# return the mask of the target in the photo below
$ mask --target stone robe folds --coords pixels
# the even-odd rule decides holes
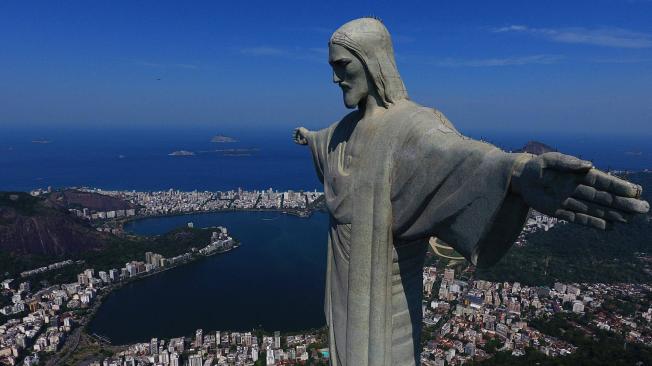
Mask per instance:
[[[403,366],[419,364],[422,290],[422,268],[429,237],[436,236],[452,246],[474,264],[485,265],[495,262],[506,252],[518,235],[527,216],[528,208],[522,200],[509,192],[510,181],[517,154],[508,154],[491,145],[467,138],[458,133],[441,113],[403,99],[375,119],[358,121],[358,110],[328,128],[306,135],[319,178],[323,182],[326,201],[330,216],[325,312],[330,331],[331,366]]]

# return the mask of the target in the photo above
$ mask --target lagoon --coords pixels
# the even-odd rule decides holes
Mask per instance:
[[[141,235],[158,235],[191,222],[197,227],[226,226],[233,237],[241,242],[242,246],[227,253],[208,257],[123,286],[108,295],[89,325],[89,331],[107,337],[115,344],[124,344],[149,340],[154,337],[167,338],[194,334],[196,329],[246,331],[261,328],[267,331],[297,331],[324,326],[323,305],[326,267],[328,214],[316,211],[309,219],[273,212],[222,212],[142,219],[125,224],[125,230]]]

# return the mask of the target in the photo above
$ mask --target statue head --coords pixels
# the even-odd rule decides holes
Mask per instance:
[[[333,33],[329,42],[329,62],[333,68],[333,81],[339,84],[343,91],[345,105],[349,108],[353,108],[358,105],[371,94],[375,94],[383,106],[388,107],[400,100],[407,98],[407,92],[397,69],[390,35],[385,26],[378,20],[374,18],[361,18],[346,23]]]

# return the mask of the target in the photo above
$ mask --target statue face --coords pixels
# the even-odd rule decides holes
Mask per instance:
[[[329,49],[329,63],[333,70],[333,82],[338,84],[342,88],[344,103],[347,108],[353,109],[366,99],[369,94],[369,85],[367,72],[363,64],[356,56],[343,46],[336,44],[330,44]]]

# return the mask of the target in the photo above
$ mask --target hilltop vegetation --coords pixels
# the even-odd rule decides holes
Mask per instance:
[[[649,221],[639,220],[627,226],[617,227],[611,232],[601,232],[588,228],[570,224],[559,225],[547,232],[541,231],[528,235],[528,244],[523,247],[512,248],[502,260],[491,268],[475,270],[477,278],[495,281],[517,281],[531,285],[550,285],[555,282],[618,282],[639,283],[652,281],[652,276],[645,269],[645,262],[638,258],[637,253],[652,253],[652,226]]]
[[[36,283],[45,280],[51,283],[61,283],[75,281],[77,274],[87,268],[93,268],[98,271],[124,267],[125,263],[135,260],[143,261],[147,252],[153,252],[161,254],[165,257],[173,257],[188,252],[192,248],[201,248],[208,244],[212,233],[212,229],[201,229],[179,228],[164,235],[153,237],[121,237],[111,236],[106,239],[102,250],[81,252],[65,257],[80,262],[52,272],[48,272],[30,277],[31,282]],[[0,268],[4,269],[0,274],[0,278],[16,278],[20,276],[20,272],[53,263],[64,258],[57,258],[49,256],[29,255],[17,255],[4,251],[0,251]]]
[[[22,256],[47,257],[59,257],[84,251],[100,249],[108,236],[98,232],[87,223],[69,214],[65,209],[54,206],[51,202],[39,197],[33,197],[27,193],[11,192],[0,192],[0,252],[7,254]]]
[[[31,215],[36,213],[39,208],[39,199],[23,192],[0,192],[0,219],[0,223],[8,222],[9,217],[5,218],[3,216],[4,212],[6,216],[10,210],[21,215]]]
[[[73,189],[67,189],[65,190],[53,192],[46,197],[48,203],[53,207],[65,209],[73,208],[80,209],[86,208],[93,211],[103,211],[122,210],[136,208],[136,205],[122,199],[102,194],[91,192],[86,192]]]
[[[87,222],[69,213],[66,209],[89,204],[96,210],[105,209],[121,209],[131,207],[128,203],[111,197],[75,191],[64,191],[42,197],[34,197],[24,192],[0,192],[0,278],[18,277],[21,272],[44,266],[66,259],[72,259],[83,263],[65,267],[59,270],[35,276],[30,279],[37,281],[46,279],[61,282],[73,280],[79,271],[88,267],[99,269],[120,268],[127,262],[133,260],[142,260],[146,251],[159,253],[167,257],[172,257],[188,251],[192,247],[203,247],[208,243],[211,234],[210,230],[182,228],[158,237],[140,237],[136,236],[120,237],[98,231]]]
[[[527,350],[525,355],[520,357],[512,356],[510,352],[500,352],[490,359],[480,362],[475,362],[471,364],[487,366],[493,365],[508,366],[534,365],[549,366],[604,365],[604,366],[647,365],[652,364],[652,348],[644,345],[626,342],[624,338],[619,334],[599,329],[588,323],[586,317],[559,313],[547,320],[539,319],[530,322],[531,326],[547,334],[569,342],[578,347],[575,353],[561,357],[549,357],[537,350]],[[588,334],[574,324],[579,324],[591,331],[593,335]]]

